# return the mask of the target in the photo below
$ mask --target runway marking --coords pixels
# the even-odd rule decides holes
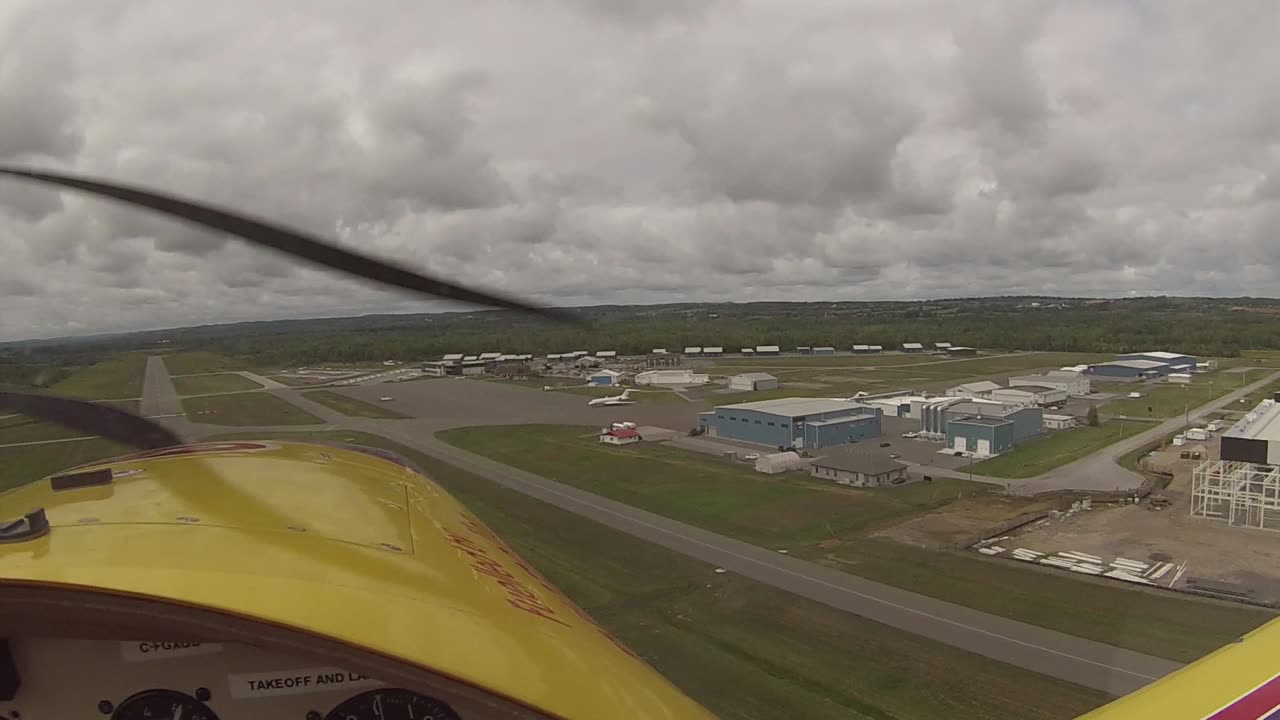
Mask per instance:
[[[1057,656],[1155,682],[1159,678],[1048,648],[939,616],[819,579],[711,544],[706,542],[578,497],[555,488],[544,487],[539,483],[519,478],[509,478],[514,482],[535,487],[581,504],[663,533],[746,561],[842,592],[979,634]]]

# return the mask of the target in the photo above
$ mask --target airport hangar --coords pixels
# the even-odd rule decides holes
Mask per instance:
[[[1220,443],[1220,460],[1208,460],[1196,467],[1192,474],[1191,516],[1224,521],[1233,526],[1259,529],[1280,530],[1280,393],[1276,393],[1273,398],[1264,400],[1222,435]]]
[[[881,411],[875,407],[845,400],[812,398],[786,398],[720,406],[699,415],[699,426],[707,435],[773,447],[796,448],[822,448],[874,438],[881,434]]]
[[[1170,373],[1172,369],[1170,365],[1160,361],[1141,359],[1119,360],[1089,365],[1089,373],[1096,377],[1119,381],[1135,381],[1152,378],[1161,377]]]

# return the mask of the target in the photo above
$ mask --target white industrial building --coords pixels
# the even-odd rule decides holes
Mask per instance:
[[[945,352],[951,348],[952,348],[952,344],[948,342],[935,342],[934,344],[935,350],[941,352]]]
[[[923,351],[923,344],[916,342],[908,342],[902,344],[902,351],[908,353],[917,353]]]
[[[1058,370],[1040,374],[1010,377],[1008,382],[1011,389],[1023,386],[1031,386],[1060,389],[1070,396],[1081,396],[1088,395],[1091,389],[1090,380],[1088,376],[1081,373],[1067,370]]]
[[[596,358],[606,358],[611,359],[617,357],[617,350],[602,350],[595,353]]]
[[[1025,391],[1020,389],[1008,388],[1001,388],[986,395],[989,399],[1009,405],[1022,406],[1031,406],[1038,405],[1035,393]]]
[[[1206,461],[1194,470],[1192,480],[1191,516],[1226,521],[1229,525],[1257,529],[1280,530],[1280,403],[1274,398],[1265,400],[1224,433],[1220,445],[1221,460]]]
[[[755,347],[755,355],[776,355],[780,354],[780,346],[774,345],[759,345]]]
[[[966,383],[949,388],[945,392],[946,397],[986,397],[996,390],[1004,389],[1000,385],[994,382],[986,380]]]
[[[773,375],[762,372],[753,372],[751,373],[743,373],[731,376],[728,384],[729,390],[752,391],[778,389],[778,379]]]
[[[654,348],[649,352],[654,355],[664,355],[668,354],[667,348]]]
[[[1063,389],[1029,385],[1025,385],[1014,388],[1003,388],[990,392],[988,397],[993,400],[1010,404],[1047,406],[1062,402],[1067,399],[1067,394]]]
[[[919,419],[922,407],[937,401],[940,398],[928,398],[921,396],[904,395],[872,399],[862,399],[858,401],[881,409],[883,415]]]
[[[792,470],[797,470],[809,467],[810,461],[793,451],[786,451],[778,453],[764,454],[757,458],[754,463],[755,470],[767,474],[775,474]]]
[[[1076,418],[1070,415],[1044,414],[1042,419],[1044,429],[1049,430],[1060,430],[1072,428],[1076,426]]]
[[[688,369],[663,369],[661,370],[651,370],[638,373],[635,377],[635,385],[658,385],[681,386],[701,385],[710,382],[707,374],[696,373]]]
[[[1189,373],[1171,373],[1166,378],[1167,382],[1174,384],[1191,384],[1192,380],[1192,375]]]

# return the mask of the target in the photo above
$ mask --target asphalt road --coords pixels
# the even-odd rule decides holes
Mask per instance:
[[[348,417],[304,398],[294,389],[270,390],[326,421],[327,426],[376,433],[436,457],[532,497],[642,539],[792,593],[882,623],[994,659],[1116,695],[1131,692],[1181,667],[1178,663],[1044,629],[878,583],[678,522],[469,453],[437,440],[433,434],[442,424],[434,419],[388,420]],[[415,386],[415,394],[452,393],[479,383],[432,380],[380,389],[400,397],[408,387]],[[602,419],[613,413],[585,412],[584,398],[548,393],[534,395],[550,405],[572,402],[583,414]],[[187,424],[188,438],[228,431],[228,427]],[[145,394],[166,392],[163,383],[154,382],[149,362]],[[528,413],[541,414],[533,406],[522,411],[500,406],[513,423]],[[305,431],[317,426],[257,429]],[[638,405],[613,410],[634,412]],[[489,423],[495,419],[489,406]],[[531,394],[519,388],[507,389]]]
[[[1173,418],[1154,426],[1150,429],[1114,444],[1101,451],[1067,464],[1031,479],[1014,483],[1015,491],[1021,494],[1033,494],[1048,490],[1067,488],[1106,490],[1135,488],[1141,485],[1144,478],[1117,465],[1117,460],[1124,455],[1181,429],[1188,419],[1180,416]],[[1189,419],[1192,423],[1210,413],[1228,406],[1257,389],[1280,378],[1280,372],[1274,372],[1262,379],[1189,411]]]

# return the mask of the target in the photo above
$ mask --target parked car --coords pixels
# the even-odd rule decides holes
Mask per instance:
[[[744,460],[753,461],[759,459],[759,453],[752,453],[744,456]]]
[[[892,444],[889,442],[881,442],[879,447],[888,447]]]
[[[888,456],[892,459],[897,459],[901,457],[902,456],[898,453],[892,453]]]

